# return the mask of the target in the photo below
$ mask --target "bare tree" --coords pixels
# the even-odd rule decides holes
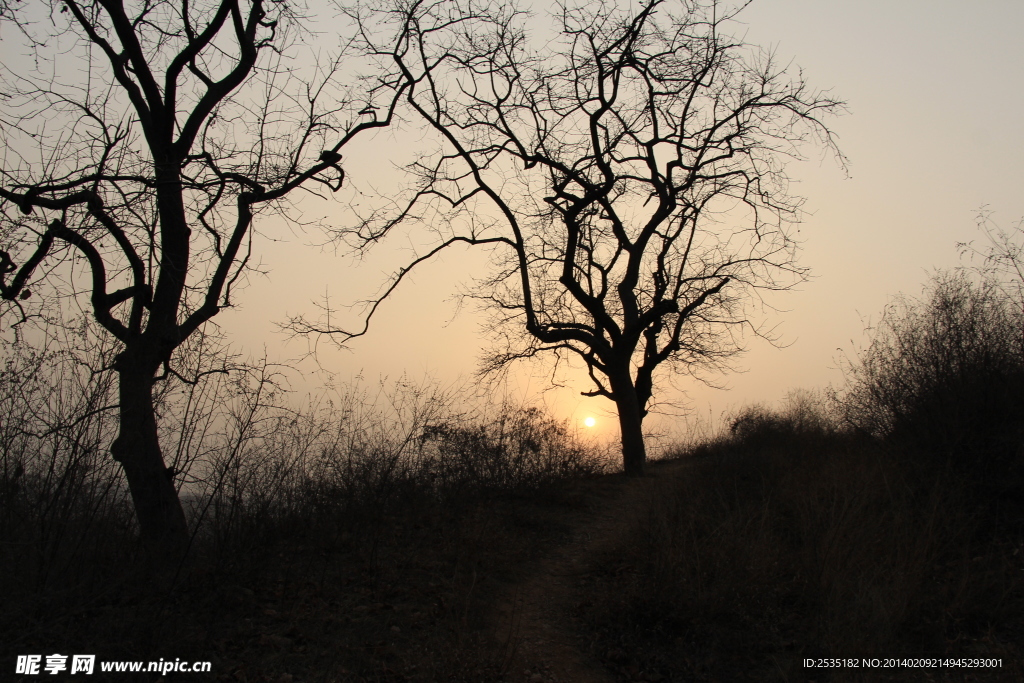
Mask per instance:
[[[778,65],[773,55],[746,45],[723,32],[739,11],[716,2],[644,0],[625,9],[610,1],[561,6],[556,16],[559,32],[541,48],[531,48],[521,14],[507,4],[497,9],[453,2],[398,7],[396,16],[415,16],[409,40],[395,49],[362,35],[378,55],[392,59],[408,81],[407,102],[440,137],[445,152],[415,166],[424,184],[411,203],[389,220],[367,219],[357,236],[369,245],[404,222],[430,220],[439,234],[439,243],[410,266],[457,242],[490,246],[496,254],[496,270],[476,294],[493,312],[500,345],[484,363],[487,370],[544,353],[583,360],[594,387],[584,395],[603,395],[616,403],[626,473],[643,473],[646,455],[641,425],[650,407],[659,368],[687,372],[721,362],[739,349],[738,326],[750,323],[749,305],[763,290],[786,289],[805,278],[790,232],[803,200],[789,193],[785,161],[801,157],[802,142],[814,142],[844,162],[823,119],[843,109],[843,103],[807,86],[800,72]]]
[[[160,447],[153,398],[154,382],[174,375],[174,351],[232,301],[252,259],[254,217],[261,212],[284,209],[283,201],[300,188],[328,194],[342,187],[341,149],[358,134],[390,124],[402,83],[351,80],[352,90],[344,90],[341,59],[310,66],[289,58],[307,37],[294,4],[275,0],[55,0],[48,4],[3,4],[5,19],[16,22],[30,53],[22,64],[4,64],[0,121],[5,149],[0,167],[0,291],[9,315],[27,319],[32,292],[82,303],[120,347],[112,366],[119,383],[119,433],[109,449],[126,474],[144,541],[151,557],[163,563],[179,556],[188,540],[186,521]]]

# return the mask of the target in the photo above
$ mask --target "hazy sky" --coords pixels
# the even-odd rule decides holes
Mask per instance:
[[[983,205],[1006,227],[1024,215],[1024,134],[1018,124],[1024,105],[1024,55],[1017,32],[1024,23],[1024,3],[991,0],[968,7],[963,2],[826,2],[811,0],[757,0],[742,15],[750,43],[774,47],[779,57],[802,67],[809,82],[849,102],[849,114],[831,122],[850,164],[848,178],[829,157],[790,166],[796,192],[806,197],[808,216],[798,230],[803,244],[801,262],[813,270],[813,279],[796,290],[769,298],[782,312],[765,312],[787,346],[781,350],[754,338],[736,365],[746,371],[721,378],[727,392],[692,384],[683,402],[703,414],[716,414],[752,402],[775,402],[791,390],[840,383],[836,357],[864,340],[863,327],[897,291],[917,293],[934,268],[957,264],[956,242],[975,238],[974,216]],[[368,335],[351,343],[349,351],[338,352],[321,343],[320,364],[344,377],[362,373],[368,380],[405,373],[448,380],[473,374],[483,338],[483,321],[470,306],[459,311],[451,297],[472,274],[480,274],[483,259],[455,250],[424,269],[382,309]],[[265,342],[272,357],[291,358],[305,351],[306,342],[294,341],[282,347],[272,324],[290,314],[311,310],[310,301],[327,291],[338,306],[371,293],[401,258],[400,245],[393,245],[359,265],[301,245],[318,237],[312,233],[261,250],[270,279],[254,278],[238,310],[223,313],[220,323],[258,354]],[[594,413],[606,428],[611,426],[610,404],[602,399],[579,399],[584,378],[568,375],[566,389],[548,393],[543,399],[563,415],[580,419]],[[349,153],[349,176],[382,174],[378,140],[357,165]],[[518,392],[533,395],[548,384],[544,374],[532,377],[524,365]],[[333,208],[332,219],[346,221],[345,211]],[[668,387],[665,398],[679,395]]]
[[[862,328],[896,292],[917,293],[934,268],[957,265],[956,242],[976,238],[975,215],[985,205],[1005,227],[1024,215],[1024,133],[1019,125],[1024,103],[1024,56],[1018,37],[1024,22],[1024,2],[988,0],[968,6],[960,1],[881,1],[756,0],[743,14],[748,42],[774,47],[779,57],[801,66],[810,84],[828,88],[849,103],[849,114],[831,122],[850,164],[849,178],[829,158],[791,165],[796,192],[806,197],[808,217],[800,227],[802,262],[813,270],[813,279],[798,289],[769,299],[783,312],[766,314],[788,346],[780,350],[755,339],[737,365],[746,371],[721,378],[728,391],[714,390],[698,384],[686,387],[689,405],[702,414],[714,414],[752,402],[775,402],[792,389],[822,387],[842,381],[836,363],[840,348],[849,351],[864,339]],[[361,372],[366,377],[429,374],[445,380],[474,373],[485,322],[469,307],[458,313],[450,297],[483,261],[454,251],[424,270],[382,309],[369,335],[351,343],[351,351],[334,353],[321,345],[321,363],[343,377]],[[378,254],[360,266],[301,247],[300,240],[263,251],[271,280],[256,279],[243,297],[242,309],[223,314],[221,324],[236,333],[244,330],[247,343],[258,351],[264,338],[272,355],[297,356],[306,347],[296,340],[280,350],[270,322],[309,309],[309,300],[327,291],[338,305],[369,292],[385,278],[391,252]],[[611,422],[610,404],[602,399],[579,399],[582,378],[566,378],[572,386],[543,397],[560,413],[580,420],[593,412],[607,428]],[[525,367],[519,390],[528,394],[546,386],[544,375],[529,378]],[[359,174],[360,166],[349,166],[349,174]]]
[[[746,371],[718,379],[728,391],[686,385],[685,404],[703,414],[716,414],[752,402],[776,402],[791,390],[838,384],[837,355],[863,341],[863,327],[896,292],[917,293],[933,269],[958,263],[956,243],[977,237],[973,219],[983,205],[993,211],[995,220],[1007,227],[1024,215],[1024,135],[1019,124],[1024,107],[1024,55],[1019,34],[1024,22],[1024,1],[984,0],[968,5],[960,0],[757,0],[741,15],[749,43],[774,47],[780,59],[802,66],[808,82],[848,102],[850,114],[830,122],[850,163],[848,178],[829,157],[790,166],[795,193],[806,196],[808,216],[798,230],[803,246],[800,262],[812,269],[813,279],[795,290],[768,299],[783,311],[765,313],[788,347],[779,349],[755,339],[736,365]],[[483,258],[454,250],[423,269],[382,308],[369,334],[340,352],[320,344],[319,363],[342,377],[433,376],[445,382],[474,374],[486,323],[469,305],[458,313],[452,296],[473,274],[482,275]],[[306,351],[306,341],[285,342],[274,326],[291,314],[314,312],[310,301],[327,293],[338,307],[372,294],[404,257],[403,244],[391,244],[361,264],[307,247],[322,236],[313,230],[275,243],[261,237],[255,247],[269,278],[255,277],[237,299],[240,307],[220,314],[217,321],[247,352],[280,360],[298,357]],[[349,179],[394,191],[386,150],[415,142],[394,132],[345,153]],[[598,429],[610,433],[613,420],[609,401],[579,398],[579,390],[589,388],[583,377],[566,376],[567,387],[542,398],[561,415],[579,420],[591,414],[599,418]],[[339,225],[353,220],[343,205],[303,202],[304,208]],[[525,365],[515,391],[533,397],[550,383],[543,374],[531,377]],[[270,217],[257,226],[264,236],[281,235],[279,221]],[[665,387],[662,398],[679,397],[677,390]]]

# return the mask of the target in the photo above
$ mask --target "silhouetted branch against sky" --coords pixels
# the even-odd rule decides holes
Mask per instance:
[[[23,322],[32,311],[33,293],[82,302],[104,330],[123,345],[114,366],[120,381],[121,432],[111,451],[125,468],[144,534],[153,549],[181,548],[185,522],[157,442],[151,391],[157,369],[168,364],[181,344],[232,302],[254,258],[254,221],[260,213],[283,212],[290,194],[301,187],[326,196],[338,191],[345,179],[341,149],[360,134],[389,125],[406,81],[383,73],[357,79],[341,54],[328,56],[308,45],[301,4],[259,0],[182,1],[57,0],[49,3],[7,3],[1,19],[20,28],[27,60],[2,66],[2,109],[0,117],[4,148],[0,169],[0,295],[6,304],[4,323]]]
[[[974,241],[957,243],[962,259],[976,263],[973,267],[983,279],[999,287],[1020,307],[1024,307],[1024,219],[1017,220],[1010,228],[1006,228],[993,219],[991,210],[984,206],[978,213],[976,220],[977,227],[983,238],[983,243],[979,245]]]
[[[395,220],[364,223],[360,237],[373,243],[402,223],[429,214],[443,244],[469,224],[475,241],[499,237],[494,276],[481,283],[477,296],[492,311],[501,345],[484,363],[491,369],[547,351],[581,358],[590,371],[595,393],[614,400],[619,413],[627,471],[642,471],[644,452],[639,430],[654,390],[655,370],[662,365],[688,369],[721,362],[737,349],[727,328],[749,323],[749,304],[764,290],[786,289],[806,277],[788,228],[799,219],[802,199],[789,193],[786,160],[799,159],[806,144],[825,148],[843,163],[826,120],[843,110],[843,103],[807,84],[798,70],[777,63],[771,52],[755,49],[729,36],[738,9],[717,3],[678,3],[650,0],[624,7],[608,1],[558,5],[555,15],[558,36],[535,42],[528,33],[525,15],[510,4],[444,2],[392,6],[395,15],[410,17],[408,43],[398,50],[375,50],[391,58],[408,80],[405,102],[440,138],[443,152],[411,167],[422,183],[413,203]]]

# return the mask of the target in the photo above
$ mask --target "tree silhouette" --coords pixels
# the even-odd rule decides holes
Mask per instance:
[[[0,118],[6,149],[0,169],[0,240],[0,295],[9,304],[6,313],[26,320],[33,290],[85,303],[103,330],[121,344],[112,368],[119,382],[119,434],[109,449],[126,474],[144,542],[152,558],[165,566],[180,555],[188,541],[186,521],[158,441],[152,393],[155,381],[175,374],[172,361],[179,346],[231,302],[252,258],[254,220],[259,213],[282,209],[284,199],[300,188],[331,194],[343,184],[340,149],[359,134],[389,124],[403,85],[382,77],[343,88],[340,58],[311,67],[288,59],[304,38],[301,18],[291,3],[260,0],[179,1],[62,0],[43,5],[4,4],[3,18],[19,28],[33,59],[3,68],[3,107]]]
[[[667,367],[683,373],[720,362],[739,349],[735,328],[749,321],[749,305],[764,290],[788,288],[806,276],[797,263],[789,226],[798,219],[801,199],[789,193],[784,161],[801,157],[801,143],[814,141],[843,160],[822,118],[842,110],[842,102],[808,87],[800,74],[778,65],[772,55],[732,39],[723,31],[738,13],[713,3],[647,0],[626,10],[608,1],[561,7],[556,16],[560,34],[541,48],[531,48],[521,14],[508,5],[496,9],[455,3],[403,6],[393,11],[399,16],[416,15],[409,41],[396,50],[363,34],[371,50],[394,61],[409,83],[407,102],[442,139],[443,154],[419,162],[420,191],[396,218],[369,217],[356,232],[365,243],[372,244],[403,223],[429,220],[441,237],[436,246],[410,264],[410,268],[455,242],[490,246],[496,255],[496,269],[475,294],[492,312],[499,345],[485,361],[485,369],[501,369],[514,360],[550,353],[584,361],[596,394],[613,400],[619,416],[625,472],[640,475],[647,457],[641,428],[656,386],[656,370]]]

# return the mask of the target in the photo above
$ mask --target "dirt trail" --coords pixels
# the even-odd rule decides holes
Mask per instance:
[[[498,600],[494,617],[494,637],[504,650],[507,674],[506,679],[516,683],[614,683],[615,677],[590,654],[588,644],[579,633],[571,615],[580,581],[597,567],[602,552],[631,530],[632,512],[641,506],[653,481],[676,473],[682,465],[676,462],[654,464],[647,476],[636,479],[617,477],[586,483],[583,493],[592,503],[569,518],[569,539],[537,563],[529,575],[515,585],[509,594]]]

